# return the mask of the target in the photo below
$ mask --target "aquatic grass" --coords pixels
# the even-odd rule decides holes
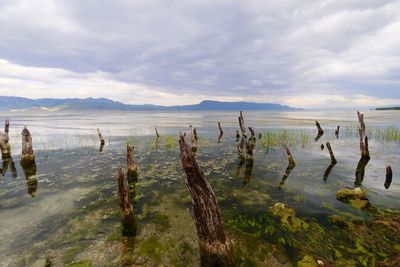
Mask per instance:
[[[176,144],[176,138],[175,138],[172,136],[166,136],[165,141],[165,145],[168,150],[171,150],[175,148]]]
[[[311,143],[314,137],[310,131],[303,129],[288,130],[282,129],[275,129],[267,132],[262,135],[262,145],[264,149],[268,150],[273,147],[277,147],[282,145],[282,135],[286,139],[287,143],[291,146],[295,146],[308,147]]]
[[[368,128],[367,126],[366,133],[366,134],[370,140],[373,140],[383,142],[399,142],[400,140],[400,129],[393,126],[389,126],[391,127],[381,128]],[[347,126],[349,127],[344,127],[342,134],[343,134],[345,138],[358,138],[358,126]]]

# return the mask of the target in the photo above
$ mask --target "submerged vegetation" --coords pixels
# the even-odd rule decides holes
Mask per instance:
[[[343,126],[337,139],[334,134],[336,127],[328,128],[320,121],[325,133],[315,142],[316,128],[264,129],[251,129],[246,139],[235,139],[235,128],[215,126],[215,135],[205,134],[198,129],[199,140],[194,140],[198,149],[190,151],[212,189],[220,212],[227,243],[237,266],[349,266],[397,266],[400,262],[400,210],[399,187],[396,181],[396,166],[390,188],[385,184],[385,166],[389,163],[394,164],[399,155],[398,129],[393,127],[383,128],[366,127],[366,133],[370,141],[371,159],[358,171],[362,177],[360,185],[354,186],[358,157],[351,159],[342,151],[352,150],[349,155],[358,154],[358,131]],[[186,177],[181,164],[178,136],[165,134],[161,131],[157,136],[105,136],[108,141],[100,152],[97,146],[85,145],[63,149],[37,149],[34,154],[35,172],[26,172],[25,164],[15,166],[16,179],[3,165],[2,185],[5,189],[0,192],[1,237],[0,250],[4,266],[200,266],[204,259],[202,243],[198,241],[198,231],[191,197],[186,186]],[[131,231],[126,231],[118,205],[128,207],[119,203],[115,175],[122,165],[135,171],[127,175],[126,201],[130,202]],[[337,162],[330,165],[328,149],[335,151]],[[82,137],[79,143],[93,142],[93,137]],[[381,159],[374,155],[382,155],[390,147],[390,152]],[[247,134],[243,120],[242,135]],[[327,150],[319,149],[326,142]],[[293,153],[293,165],[289,160]],[[18,155],[12,156],[20,162]]]

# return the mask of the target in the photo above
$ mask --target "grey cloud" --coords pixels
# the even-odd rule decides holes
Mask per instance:
[[[0,9],[0,57],[14,63],[27,66],[58,68],[80,73],[103,71],[111,79],[129,83],[138,83],[176,94],[196,94],[226,96],[267,96],[271,94],[296,95],[311,93],[362,94],[385,98],[400,98],[398,87],[400,79],[399,55],[400,35],[400,5],[398,1],[366,0],[354,1],[310,1],[176,1],[77,1],[10,1],[2,2]]]

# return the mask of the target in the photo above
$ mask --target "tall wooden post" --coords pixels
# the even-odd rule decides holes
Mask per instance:
[[[218,122],[218,126],[220,133],[219,138],[218,136],[218,141],[219,143],[224,133],[222,129],[221,124],[222,123]]]
[[[370,156],[368,146],[368,138],[366,135],[366,129],[364,119],[364,115],[357,111],[358,120],[359,122],[359,126],[358,131],[359,129],[360,151],[360,159],[357,165],[355,174],[356,180],[355,178],[355,183],[357,186],[361,185],[365,175],[365,169],[370,159]]]
[[[179,142],[180,146],[182,165],[186,175],[186,184],[192,198],[192,201],[201,255],[202,266],[208,266],[212,267],[217,266],[234,266],[234,262],[231,245],[225,234],[219,208],[213,191],[196,161],[188,145],[186,144],[184,135],[180,133],[180,138]]]
[[[316,137],[315,136],[315,141],[318,141],[324,133],[324,132],[318,121],[315,121],[318,131],[318,133]]]
[[[282,134],[282,142],[284,146],[286,154],[287,154],[288,162],[290,166],[295,166],[296,164],[296,163],[291,153],[285,138]]]
[[[125,170],[123,168],[119,168],[116,177],[119,198],[120,200],[120,206],[122,218],[122,232],[123,236],[132,236],[136,235],[137,223],[134,216],[134,212],[133,207],[130,201],[129,192],[129,187],[127,178],[125,174]]]
[[[99,128],[97,128],[98,135],[100,140],[100,147],[99,152],[102,152],[105,144],[105,141],[103,136]]]
[[[339,137],[340,125],[338,125],[335,131],[335,135],[338,140]]]

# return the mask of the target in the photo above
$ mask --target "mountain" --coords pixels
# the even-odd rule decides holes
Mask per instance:
[[[0,96],[0,110],[30,110],[34,109],[55,110],[124,110],[128,111],[141,110],[173,110],[190,111],[213,110],[277,110],[281,111],[296,110],[300,110],[284,105],[269,103],[235,102],[226,102],[206,100],[194,105],[168,106],[148,105],[150,104],[140,105],[130,105],[104,98],[87,98],[81,99],[77,98],[55,99],[49,98],[35,99],[31,99],[19,97]]]
[[[377,110],[400,110],[400,106],[396,106],[392,107],[381,107],[375,109]]]

